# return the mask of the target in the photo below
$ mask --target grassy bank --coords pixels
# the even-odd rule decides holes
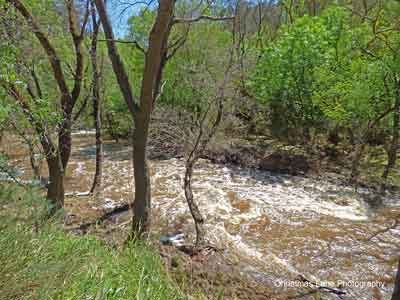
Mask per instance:
[[[94,237],[88,236],[79,237],[64,232],[55,220],[45,222],[43,216],[46,209],[44,200],[33,190],[0,183],[0,203],[1,207],[0,218],[0,300],[21,299],[52,299],[75,300],[94,299],[98,300],[129,299],[183,299],[182,293],[166,275],[160,256],[146,245],[139,243],[134,243],[121,250],[110,248]]]

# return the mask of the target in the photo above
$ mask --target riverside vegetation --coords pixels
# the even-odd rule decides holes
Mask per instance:
[[[0,298],[9,299],[165,299],[205,298],[218,299],[400,299],[400,189],[400,180],[397,162],[400,137],[400,2],[395,0],[298,0],[216,1],[164,0],[133,3],[114,0],[0,0],[0,198],[2,202]],[[381,285],[367,288],[323,286],[323,282],[341,281],[379,281]],[[304,287],[282,287],[275,284],[287,280],[301,281]]]
[[[58,221],[59,216],[49,220],[45,218],[48,208],[46,202],[35,190],[30,188],[24,189],[11,184],[0,186],[0,202],[3,209],[1,216],[2,221],[0,242],[1,256],[1,275],[0,288],[2,292],[0,299],[134,299],[184,299],[183,294],[165,273],[161,260],[158,255],[146,245],[138,241],[130,243],[122,250],[118,250],[109,246],[92,236],[78,237],[63,231]]]

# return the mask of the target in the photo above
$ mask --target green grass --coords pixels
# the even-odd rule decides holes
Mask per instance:
[[[158,254],[152,250],[149,246],[139,242],[133,243],[121,250],[111,248],[92,236],[76,236],[67,233],[55,222],[43,221],[43,215],[46,209],[43,199],[34,191],[0,183],[0,296],[0,300],[24,299],[107,300],[184,299],[183,295],[173,282],[168,277]]]

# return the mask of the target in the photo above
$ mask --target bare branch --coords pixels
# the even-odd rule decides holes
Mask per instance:
[[[188,29],[183,36],[178,39],[175,43],[169,47],[169,49],[173,49],[167,54],[166,59],[167,61],[173,57],[176,53],[186,42],[188,37],[189,29]]]
[[[43,98],[42,90],[40,84],[38,77],[35,70],[35,67],[34,64],[30,70],[30,72],[35,84],[37,96],[40,98]]]
[[[179,18],[174,18],[173,24],[190,23],[194,23],[202,20],[217,21],[233,20],[236,17],[234,16],[216,17],[212,16],[202,15],[199,16],[191,19]]]
[[[114,39],[111,41],[115,43],[128,44],[133,44],[138,50],[144,54],[146,54],[146,50],[136,41],[122,40]],[[100,39],[97,41],[102,42],[106,42],[110,40],[108,39]]]
[[[80,35],[80,38],[83,39],[84,37],[84,35],[87,23],[89,18],[90,10],[89,5],[90,1],[88,1],[90,0],[86,1],[86,8],[83,21],[82,24]]]
[[[74,75],[74,86],[71,95],[70,103],[63,103],[63,109],[67,114],[71,112],[76,101],[80,94],[81,90],[83,75],[84,63],[84,59],[81,47],[83,36],[82,32],[83,32],[85,27],[82,28],[81,31],[78,31],[76,17],[76,11],[74,3],[74,0],[67,0],[66,5],[68,13],[69,29],[70,33],[72,37],[75,50],[76,61]],[[87,20],[84,20],[84,26],[86,26]],[[88,14],[88,10],[87,8],[86,14]],[[86,15],[85,18],[87,19]]]
[[[88,100],[91,94],[90,91],[91,93],[92,88],[90,88],[88,93],[85,97],[80,108],[79,109],[75,114],[73,117],[73,120],[74,122],[78,120],[80,116],[86,108],[87,106]]]
[[[95,0],[96,7],[103,27],[104,33],[107,39],[106,40],[109,56],[112,63],[113,69],[116,75],[118,83],[122,92],[125,101],[132,115],[136,114],[139,109],[139,105],[135,102],[133,93],[126,70],[122,60],[115,42],[114,35],[112,28],[111,22],[107,14],[104,2],[103,0]]]

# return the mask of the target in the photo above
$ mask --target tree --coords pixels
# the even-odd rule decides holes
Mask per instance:
[[[314,100],[320,106],[327,118],[333,120],[351,132],[351,140],[354,145],[350,179],[354,182],[358,181],[360,161],[364,154],[369,136],[380,126],[389,127],[384,123],[391,124],[392,137],[388,151],[388,162],[383,173],[381,190],[384,190],[388,174],[395,163],[399,137],[399,111],[400,106],[399,91],[399,77],[396,42],[399,35],[391,27],[392,19],[384,14],[382,5],[377,5],[375,10],[371,7],[366,11],[371,14],[362,16],[359,24],[341,34],[341,53],[336,60],[322,66],[318,71],[318,92],[314,94]],[[398,5],[393,6],[394,2],[390,4],[388,0],[386,12],[398,9]],[[393,122],[386,122],[390,116]],[[390,35],[385,34],[390,31]]]
[[[286,138],[290,141],[309,143],[310,129],[320,126],[323,120],[323,115],[319,107],[313,103],[312,96],[315,90],[314,84],[316,79],[314,70],[322,65],[332,57],[334,33],[332,28],[326,26],[327,18],[306,16],[296,19],[293,24],[283,27],[279,38],[273,42],[264,50],[256,68],[249,81],[250,89],[260,102],[268,106],[270,113],[268,117],[271,123],[271,130],[277,137]],[[338,17],[338,22],[342,21]]]
[[[390,172],[396,163],[400,139],[400,62],[399,57],[400,49],[399,45],[400,39],[400,30],[392,25],[399,22],[400,4],[398,1],[385,1],[385,3],[380,3],[376,12],[369,25],[371,29],[371,38],[365,50],[373,59],[377,59],[383,63],[387,69],[384,79],[385,89],[387,95],[393,97],[392,128],[392,136],[390,144],[387,148],[387,163],[382,174],[381,193],[385,192],[387,180]]]
[[[157,128],[157,133],[167,131],[168,139],[172,137],[174,143],[181,144],[184,155],[185,163],[184,183],[183,187],[186,201],[194,223],[196,239],[193,251],[199,251],[206,243],[204,225],[206,221],[197,202],[192,187],[193,175],[199,160],[204,154],[224,120],[224,108],[235,95],[237,90],[236,79],[240,77],[236,71],[240,67],[236,54],[237,44],[240,40],[235,38],[239,17],[236,12],[232,28],[227,27],[225,23],[203,23],[192,25],[187,35],[186,41],[179,53],[169,63],[165,71],[165,79],[169,84],[165,87],[159,103],[166,111],[172,111],[176,112],[161,125],[164,128]]]
[[[226,91],[230,78],[233,66],[233,48],[229,52],[229,57],[222,81],[218,87],[216,94],[207,104],[207,108],[200,113],[201,115],[199,122],[196,122],[198,128],[194,138],[194,142],[188,151],[185,163],[184,189],[185,197],[195,224],[196,234],[195,248],[201,248],[205,241],[205,234],[203,226],[205,221],[195,200],[192,189],[192,178],[195,165],[204,153],[208,145],[217,132],[223,117],[223,111],[224,103],[226,100]],[[214,105],[214,114],[212,108]]]
[[[150,117],[161,91],[163,71],[169,58],[178,50],[182,43],[169,44],[169,39],[173,25],[181,23],[191,23],[206,19],[214,19],[223,20],[228,18],[217,18],[201,15],[193,19],[181,19],[174,17],[175,0],[160,0],[154,22],[148,38],[148,48],[143,50],[145,58],[143,74],[141,84],[139,100],[137,101],[134,96],[132,87],[127,74],[125,65],[121,59],[114,36],[111,23],[109,19],[105,8],[104,1],[100,0],[95,0],[96,5],[103,27],[106,38],[108,52],[119,86],[132,117],[134,121],[133,144],[133,159],[135,186],[135,199],[133,205],[133,211],[134,215],[133,219],[132,232],[133,236],[140,235],[148,230],[150,223],[151,195],[150,184],[150,177],[148,167],[146,148],[149,131]]]
[[[92,7],[91,18],[92,16],[92,33],[90,53],[92,70],[92,92],[93,112],[93,116],[96,134],[96,160],[95,165],[96,165],[94,178],[90,193],[100,194],[102,191],[103,149],[102,136],[101,108],[102,104],[101,100],[100,83],[101,72],[99,66],[98,66],[97,49],[98,38],[100,26],[100,21],[97,20],[95,8],[93,3],[91,3]]]
[[[63,69],[62,61],[49,37],[43,30],[27,6],[21,0],[6,0],[7,3],[14,7],[25,20],[28,25],[46,54],[51,67],[53,77],[58,88],[60,98],[59,103],[61,110],[60,114],[61,118],[57,131],[58,141],[57,145],[53,140],[51,134],[45,124],[39,120],[35,119],[33,110],[30,102],[14,81],[3,78],[1,82],[3,87],[11,97],[13,97],[22,108],[26,116],[34,125],[36,133],[39,137],[41,145],[43,148],[47,163],[49,172],[49,182],[47,196],[52,205],[51,213],[63,207],[64,201],[64,182],[65,172],[71,152],[71,131],[73,119],[73,109],[81,93],[84,65],[84,57],[82,49],[82,44],[89,12],[88,4],[84,15],[81,24],[78,24],[77,12],[74,0],[67,0],[65,3],[67,14],[69,32],[72,38],[75,57],[75,67],[73,71],[73,85],[71,90],[68,85],[68,81]],[[40,90],[37,88],[37,93],[32,101],[40,99]]]
[[[150,34],[148,49],[145,54],[145,63],[139,103],[135,100],[131,86],[123,63],[120,57],[114,38],[111,23],[107,15],[103,0],[95,0],[96,5],[107,41],[108,53],[120,88],[135,124],[133,136],[133,157],[135,188],[135,200],[133,206],[134,215],[132,232],[135,234],[142,233],[148,229],[150,220],[149,215],[151,203],[149,169],[146,154],[146,148],[150,118],[151,113],[160,88],[162,73],[167,55],[167,45],[168,39],[172,25],[174,1],[164,0],[160,1],[155,23]]]

